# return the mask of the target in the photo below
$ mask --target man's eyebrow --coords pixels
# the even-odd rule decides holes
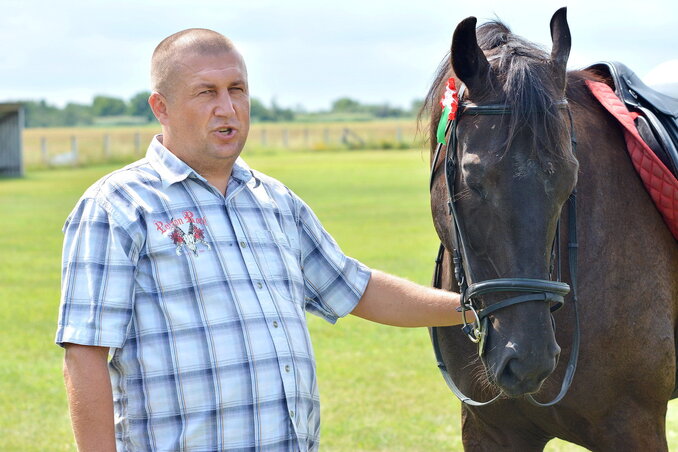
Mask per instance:
[[[213,83],[207,82],[199,82],[194,84],[193,85],[192,83],[191,88],[195,89],[210,88],[214,88],[217,86]]]
[[[216,88],[217,86],[215,83],[204,81],[200,82],[196,82],[195,84],[191,84],[191,88],[195,89],[208,88]],[[246,86],[247,84],[246,80],[244,79],[237,79],[235,80],[228,85],[231,86],[240,86],[238,85]]]

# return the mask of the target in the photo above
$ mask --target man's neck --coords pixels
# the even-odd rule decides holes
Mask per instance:
[[[234,161],[226,161],[212,162],[207,164],[203,161],[199,161],[193,162],[184,160],[181,156],[177,156],[195,171],[203,177],[222,194],[225,195],[228,183],[232,173]]]
[[[162,135],[159,140],[168,150],[190,167],[197,173],[203,177],[222,194],[225,195],[228,183],[237,157],[233,159],[209,159],[199,158],[176,151],[170,148],[167,143],[163,142]]]

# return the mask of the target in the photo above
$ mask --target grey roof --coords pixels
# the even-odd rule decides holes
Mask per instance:
[[[23,108],[23,104],[19,103],[0,103],[0,115],[5,115],[3,114],[11,113]]]

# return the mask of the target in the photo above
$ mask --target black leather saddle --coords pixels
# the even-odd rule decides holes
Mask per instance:
[[[678,179],[678,99],[665,95],[645,85],[639,77],[624,64],[617,62],[599,62],[587,68],[587,69],[603,77],[630,111],[634,111],[640,114],[635,121],[639,134],[657,156],[673,174]]]

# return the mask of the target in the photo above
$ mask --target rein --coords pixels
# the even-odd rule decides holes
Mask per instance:
[[[504,308],[526,302],[539,301],[550,303],[552,313],[564,305],[565,297],[570,291],[570,286],[561,281],[560,249],[560,219],[552,248],[551,265],[551,273],[557,256],[559,263],[558,268],[557,281],[526,278],[500,278],[468,284],[471,275],[462,226],[457,212],[455,194],[455,183],[457,172],[457,124],[462,115],[504,115],[511,114],[510,108],[503,104],[487,105],[478,105],[461,102],[464,86],[462,85],[459,96],[460,104],[455,119],[446,121],[445,136],[449,135],[444,164],[448,197],[449,214],[452,218],[451,224],[454,230],[452,235],[454,248],[452,254],[455,278],[459,286],[461,298],[459,310],[462,314],[463,324],[462,330],[472,342],[477,343],[479,356],[484,355],[489,316]],[[577,308],[576,273],[577,252],[576,219],[576,188],[568,199],[568,255],[570,275],[572,286],[572,301],[575,317],[575,328],[573,332],[572,348],[564,379],[559,393],[551,402],[543,403],[535,400],[530,393],[526,397],[532,404],[542,407],[552,406],[560,402],[569,389],[574,376],[578,359],[580,339],[579,317]],[[501,396],[502,392],[486,402],[478,402],[463,394],[454,382],[443,361],[438,339],[438,327],[431,327],[431,337],[438,367],[449,388],[462,402],[472,406],[484,406],[494,402]],[[524,294],[505,299],[481,309],[477,305],[475,298],[485,294],[502,292],[516,292]],[[436,261],[433,284],[437,289],[442,287],[442,261],[445,248],[441,242]],[[572,152],[576,154],[576,141],[572,115],[566,99],[562,99],[558,104],[567,110],[570,123]],[[432,189],[437,170],[437,164],[444,142],[440,142],[437,147],[431,167],[430,189]],[[466,319],[468,311],[474,316],[470,322]]]

